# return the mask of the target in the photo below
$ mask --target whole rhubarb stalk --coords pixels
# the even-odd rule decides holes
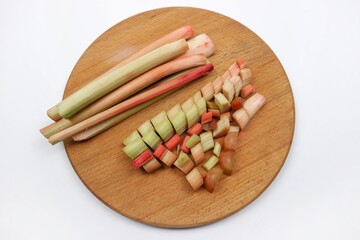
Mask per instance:
[[[147,71],[168,61],[180,55],[188,50],[188,43],[183,39],[167,44],[150,52],[115,70],[91,82],[80,89],[61,102],[56,105],[59,115],[65,118],[69,118],[88,105],[120,86],[126,83]]]
[[[160,85],[155,87],[136,96],[122,102],[106,110],[83,121],[54,135],[49,138],[49,142],[53,144],[57,143],[66,139],[80,132],[97,124],[113,117],[127,110],[137,106],[143,103],[159,96],[176,88],[192,81],[200,77],[205,75],[213,70],[213,64],[206,64],[206,65],[199,67],[192,71],[173,80]]]
[[[182,39],[188,39],[193,37],[195,33],[194,29],[190,26],[184,26],[162,37],[143,48],[133,54],[119,63],[109,70],[97,78],[101,78],[113,71],[136,59],[166,44]],[[47,113],[50,118],[55,121],[59,120],[62,118],[59,114],[55,105],[54,107],[50,108]],[[196,40],[192,40],[192,45],[197,45],[193,43],[195,42],[197,43],[200,41]],[[203,36],[201,39],[207,40],[206,39],[206,37]]]

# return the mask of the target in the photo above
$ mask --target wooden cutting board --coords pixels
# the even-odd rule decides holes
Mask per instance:
[[[130,54],[171,31],[185,25],[192,25],[197,33],[207,33],[215,43],[217,51],[210,59],[215,66],[215,70],[207,76],[194,82],[168,97],[124,121],[93,139],[81,143],[65,142],[65,147],[69,158],[78,176],[93,194],[105,204],[122,215],[143,223],[161,227],[184,228],[199,226],[215,222],[240,210],[256,199],[272,182],[285,162],[292,141],[294,129],[294,102],[289,81],[281,64],[270,48],[253,32],[241,24],[227,17],[217,13],[200,9],[179,7],[152,10],[136,15],[117,24],[96,39],[80,58],[73,70],[66,86],[64,98],[115,65]],[[122,140],[138,127],[144,120],[149,119],[162,110],[167,110],[177,103],[181,103],[207,82],[222,74],[239,57],[243,58],[251,69],[253,74],[253,83],[257,91],[266,97],[267,103],[257,114],[240,134],[238,147],[236,153],[236,170],[232,176],[223,178],[220,185],[212,194],[203,189],[196,192],[192,191],[183,174],[175,168],[164,168],[150,175],[131,166],[129,158],[122,152]]]

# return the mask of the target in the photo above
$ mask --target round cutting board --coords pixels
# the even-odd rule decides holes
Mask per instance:
[[[236,21],[220,14],[196,8],[176,7],[151,10],[131,17],[115,25],[94,41],[81,57],[74,68],[66,86],[64,98],[115,65],[127,56],[169,32],[185,25],[192,25],[197,34],[207,33],[216,45],[216,53],[210,59],[216,68],[212,73],[192,83],[148,108],[136,114],[96,137],[82,143],[65,142],[65,147],[69,158],[77,174],[90,191],[106,205],[123,215],[140,222],[160,227],[183,228],[205,225],[222,219],[240,210],[256,199],[272,182],[285,162],[292,141],[294,129],[294,103],[290,85],[285,72],[275,54],[255,33]],[[224,72],[234,61],[240,57],[246,61],[253,74],[253,84],[258,92],[266,96],[267,102],[239,135],[239,143],[236,152],[236,169],[231,177],[224,176],[219,186],[212,194],[202,188],[194,193],[181,171],[174,168],[163,168],[150,175],[131,166],[130,160],[122,151],[122,141],[142,123],[161,111],[169,109],[177,103],[181,103],[202,87],[206,82],[211,81]]]

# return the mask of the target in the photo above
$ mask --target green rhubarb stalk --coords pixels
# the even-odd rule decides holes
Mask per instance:
[[[147,71],[168,61],[173,58],[180,55],[188,50],[188,43],[183,39],[167,44],[154,50],[111,72],[93,81],[74,93],[64,100],[56,105],[57,107],[57,111],[63,118],[69,118],[91,103],[112,91],[116,88],[126,83]]]
[[[192,81],[200,77],[205,75],[213,70],[213,64],[207,64],[197,68],[188,73],[181,76],[175,79],[145,91],[114,106],[75,125],[55,134],[49,138],[49,143],[55,144],[68,138],[88,128],[92,127],[97,124],[107,120],[123,112],[170,91],[171,91]]]
[[[193,37],[195,32],[194,33],[194,29],[190,26],[184,26],[180,28],[173,31],[153,42],[145,47],[141,49],[122,61],[106,72],[97,78],[100,78],[132,61],[166,44],[182,39],[188,39]],[[61,117],[58,112],[56,105],[48,110],[48,115],[52,120],[56,121],[61,119]],[[194,39],[191,44],[195,46],[199,45],[201,43],[195,44],[194,43]],[[205,41],[206,39],[205,38],[201,38],[201,40]],[[198,37],[196,43],[200,40]]]

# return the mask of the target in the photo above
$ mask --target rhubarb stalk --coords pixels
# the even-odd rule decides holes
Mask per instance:
[[[61,102],[56,105],[58,114],[65,118],[69,118],[91,103],[124,84],[147,71],[168,61],[180,55],[188,50],[188,43],[183,39],[167,44],[154,50],[115,70],[89,83],[77,91]]]
[[[188,39],[193,37],[195,32],[193,28],[190,26],[184,26],[162,37],[143,48],[133,54],[119,63],[109,70],[97,78],[99,78],[103,77],[113,71],[142,56],[166,44],[182,39]],[[58,112],[56,105],[48,110],[48,115],[52,120],[56,121],[61,119],[61,117]],[[204,38],[200,38],[204,40],[206,39]],[[198,40],[195,42],[198,42],[199,38]],[[194,43],[191,44],[195,45]]]
[[[181,76],[175,79],[150,89],[151,90],[146,91],[124,101],[106,110],[83,121],[58,133],[54,135],[49,138],[49,142],[53,144],[57,143],[99,123],[111,118],[123,112],[159,96],[174,89],[179,87],[200,77],[203,76],[213,70],[213,64],[207,64],[197,68],[188,73]]]

